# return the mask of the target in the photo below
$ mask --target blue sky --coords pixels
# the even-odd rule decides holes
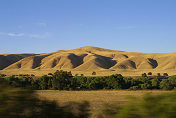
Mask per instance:
[[[72,49],[85,46],[94,46],[103,48],[133,52],[176,52],[176,4],[176,0],[0,0],[0,53],[37,53],[50,52],[65,49]]]

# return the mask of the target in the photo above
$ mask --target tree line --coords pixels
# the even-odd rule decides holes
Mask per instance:
[[[26,76],[21,76],[17,77],[15,76],[5,77],[1,77],[0,79],[8,80],[8,84],[14,87],[21,87],[25,88],[27,87],[31,88],[35,90],[46,90],[50,89],[59,90],[91,90],[110,89],[127,89],[134,90],[153,89],[158,89],[171,90],[176,88],[176,76],[170,77],[161,78],[153,77],[154,78],[148,77],[141,77],[134,79],[135,78],[124,77],[120,74],[115,74],[110,76],[98,77],[94,77],[76,76],[72,76],[71,72],[69,72],[61,70],[58,70],[54,73],[49,75],[45,75],[41,77],[37,78]]]

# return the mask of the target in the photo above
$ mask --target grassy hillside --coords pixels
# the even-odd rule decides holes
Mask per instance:
[[[147,53],[129,52],[119,51],[87,46],[88,47],[83,47],[71,50],[62,50],[54,52],[35,55],[0,55],[0,67],[1,71],[0,72],[9,74],[10,73],[18,73],[16,74],[25,73],[34,73],[32,74],[39,73],[38,76],[57,70],[63,70],[72,71],[73,74],[84,74],[87,76],[91,76],[92,71],[96,71],[98,76],[103,75],[101,76],[110,75],[115,73],[119,73],[125,76],[138,76],[145,72],[145,73],[152,72],[156,74],[159,73],[163,73],[167,72],[170,75],[175,75],[176,69],[176,53]]]

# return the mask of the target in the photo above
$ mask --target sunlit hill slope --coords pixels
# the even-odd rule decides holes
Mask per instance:
[[[61,70],[78,71],[119,71],[117,70],[122,71],[133,70],[137,71],[146,70],[176,70],[176,53],[146,53],[128,52],[113,50],[105,49],[96,47],[86,46],[87,47],[83,47],[71,50],[62,50],[50,53],[38,54],[18,54],[4,55],[0,55],[0,69],[3,70],[42,70],[51,69],[58,70],[63,69]]]

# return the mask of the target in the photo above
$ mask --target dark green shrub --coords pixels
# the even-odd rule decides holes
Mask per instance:
[[[148,74],[144,73],[143,72],[142,77],[147,77],[147,75]]]
[[[92,75],[96,75],[96,72],[92,72]]]
[[[162,75],[159,73],[157,73],[157,76],[160,77]]]
[[[148,75],[152,75],[152,72],[149,72]]]
[[[139,90],[141,88],[138,86],[134,86],[130,87],[130,90]]]
[[[169,76],[168,73],[164,73],[163,76],[167,76],[165,77]]]

